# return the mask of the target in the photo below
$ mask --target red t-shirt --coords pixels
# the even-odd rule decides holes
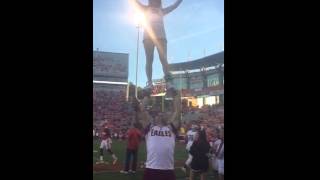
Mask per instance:
[[[142,136],[141,131],[136,128],[130,128],[127,133],[128,139],[128,141],[127,148],[133,150],[138,149],[140,141],[140,140]]]

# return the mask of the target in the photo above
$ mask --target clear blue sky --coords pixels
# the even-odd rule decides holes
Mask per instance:
[[[168,43],[168,59],[169,63],[185,62],[186,61],[203,57],[204,54],[209,55],[222,51],[224,48],[224,0],[183,0],[179,7],[164,18],[166,32]],[[130,5],[128,0],[93,0],[93,48],[108,52],[129,53],[129,81],[135,83],[136,42],[137,40],[137,29],[133,20],[133,9]],[[142,41],[142,29],[140,32],[140,40],[138,81],[138,85],[144,87],[146,83],[145,66],[145,56]],[[155,56],[153,67],[153,79],[163,78],[163,74],[157,51],[155,50]],[[164,8],[177,0],[162,0]],[[140,0],[143,4],[147,4],[148,0]]]

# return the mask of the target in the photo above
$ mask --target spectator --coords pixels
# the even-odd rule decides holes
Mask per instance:
[[[222,129],[219,134],[220,137],[222,142],[220,144],[216,152],[216,155],[218,163],[216,164],[218,164],[218,168],[219,180],[224,180],[224,130]]]
[[[214,129],[213,137],[211,142],[211,146],[212,152],[213,155],[211,161],[212,159],[212,164],[213,172],[215,176],[218,175],[218,160],[216,156],[216,152],[217,152],[220,145],[222,141],[220,138],[220,131],[217,127],[216,129]]]
[[[120,171],[122,173],[126,174],[130,173],[134,173],[136,172],[137,164],[137,157],[139,146],[139,145],[142,135],[139,129],[138,130],[139,125],[138,123],[134,123],[132,128],[129,129],[127,133],[128,138],[127,138],[128,140],[126,152],[125,166],[124,170]],[[130,170],[130,166],[131,156],[133,160],[132,161],[131,169]]]
[[[201,179],[201,180],[205,180],[205,176],[207,171],[208,171],[209,165],[209,154],[210,146],[207,140],[205,130],[201,129],[195,137],[195,140],[192,145],[190,149],[190,153],[192,156],[191,168],[190,175],[190,180],[194,180],[196,174],[199,174]]]

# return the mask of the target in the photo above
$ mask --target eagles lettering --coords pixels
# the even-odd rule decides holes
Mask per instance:
[[[169,131],[163,131],[153,130],[152,128],[151,132],[151,136],[158,136],[167,137],[165,136],[170,137],[171,137],[171,132]]]

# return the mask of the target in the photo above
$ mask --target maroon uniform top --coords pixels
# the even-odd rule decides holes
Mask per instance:
[[[106,139],[110,138],[110,132],[108,128],[104,128],[102,134],[101,138],[102,140],[106,140]]]

